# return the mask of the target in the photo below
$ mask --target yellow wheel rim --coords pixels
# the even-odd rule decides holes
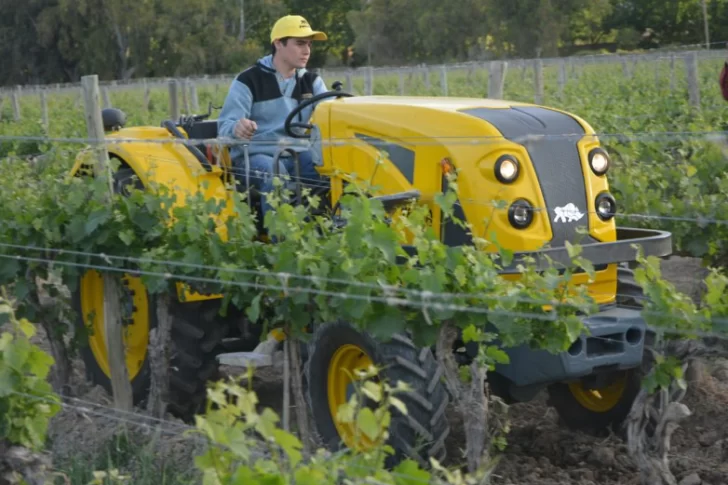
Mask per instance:
[[[352,378],[357,379],[358,372],[366,369],[372,365],[372,360],[362,348],[352,344],[342,346],[336,350],[329,363],[327,379],[328,400],[330,412],[339,435],[346,446],[351,449],[361,451],[372,448],[373,444],[363,433],[356,433],[355,426],[351,423],[342,422],[336,418],[340,406],[347,403],[350,396],[354,391]]]
[[[607,412],[612,409],[620,402],[625,390],[627,375],[623,374],[606,388],[591,390],[586,388],[579,382],[569,384],[570,391],[576,400],[585,408],[591,411],[600,413]]]
[[[149,304],[146,291],[141,279],[124,275],[122,282],[122,290],[125,296],[120,303],[124,331],[125,357],[129,379],[133,380],[139,373],[145,360],[149,342]],[[82,317],[86,326],[90,327],[89,346],[99,367],[107,377],[111,376],[105,339],[104,324],[104,288],[102,275],[95,271],[89,271],[82,278],[80,284],[81,305]]]

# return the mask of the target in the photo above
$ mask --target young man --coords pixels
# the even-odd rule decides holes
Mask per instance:
[[[272,53],[259,59],[257,63],[244,71],[232,82],[218,120],[218,136],[252,141],[249,146],[250,164],[250,180],[263,194],[262,206],[263,216],[270,207],[264,195],[272,190],[273,160],[280,139],[288,136],[284,130],[284,121],[291,111],[305,98],[327,91],[326,85],[318,75],[307,71],[305,67],[310,57],[312,41],[328,40],[325,33],[312,30],[308,22],[302,16],[290,15],[281,18],[273,26],[270,37]],[[312,186],[322,183],[310,153],[300,148],[294,148],[299,154],[302,183]],[[236,178],[241,183],[245,184],[245,164],[242,145],[232,145],[230,151]],[[287,174],[295,178],[294,158],[285,153],[280,157],[279,172],[281,177]],[[314,106],[310,106],[302,112],[300,121],[306,122],[310,117]]]

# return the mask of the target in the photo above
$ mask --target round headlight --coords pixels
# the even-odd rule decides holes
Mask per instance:
[[[604,175],[608,171],[610,164],[609,156],[605,150],[601,148],[594,148],[589,154],[589,163],[593,172],[598,176]]]
[[[616,210],[616,201],[612,195],[606,192],[602,192],[596,197],[595,202],[596,213],[601,220],[605,221],[609,220],[615,216]]]
[[[519,165],[517,160],[513,157],[509,155],[503,155],[495,162],[495,175],[498,180],[503,183],[511,183],[518,177],[519,171]]]
[[[529,226],[533,220],[533,208],[529,202],[523,199],[520,199],[513,202],[513,203],[509,208],[508,218],[512,226],[518,229],[523,229]]]

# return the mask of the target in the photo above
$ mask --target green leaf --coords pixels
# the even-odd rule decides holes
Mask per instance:
[[[420,468],[419,464],[413,460],[408,459],[399,463],[394,469],[392,474],[395,480],[395,485],[421,485],[430,483],[431,476],[429,472]]]
[[[50,371],[51,368],[55,362],[54,358],[50,355],[37,348],[35,348],[30,351],[27,363],[28,365],[28,371],[41,379],[45,379]]]
[[[102,223],[109,217],[109,213],[107,209],[98,209],[91,213],[85,223],[84,228],[84,234],[87,236],[93,233],[98,227]]]
[[[19,261],[14,259],[2,258],[2,261],[0,261],[0,281],[9,281],[15,279],[17,274],[21,269]]]
[[[134,235],[133,231],[129,230],[124,230],[119,232],[119,238],[122,242],[128,246],[130,246],[134,240]]]
[[[389,399],[390,404],[395,408],[401,413],[404,415],[408,415],[408,410],[404,402],[397,398],[393,396],[390,396]]]
[[[380,314],[373,317],[368,323],[368,329],[375,338],[381,339],[387,341],[395,334],[403,331],[406,323],[404,319],[404,316],[397,308],[385,306]]]
[[[260,293],[254,297],[250,305],[246,310],[246,314],[251,322],[255,323],[258,321],[260,314],[260,302],[263,295],[264,294]]]
[[[382,252],[388,262],[392,263],[395,261],[397,244],[395,237],[395,233],[387,226],[377,226],[371,235],[372,244]]]
[[[362,392],[369,398],[375,402],[380,402],[382,398],[382,390],[381,386],[371,381],[366,381],[362,387]]]
[[[493,362],[497,364],[507,364],[510,362],[509,357],[507,353],[501,349],[495,346],[488,346],[486,349],[486,356]]]
[[[10,368],[6,366],[0,360],[0,397],[5,397],[11,394],[15,390],[16,380],[13,372]]]
[[[34,325],[25,319],[21,319],[18,323],[18,326],[27,338],[32,338],[36,333],[36,329]]]
[[[201,250],[198,246],[190,245],[184,248],[182,262],[197,265],[203,263],[204,259]]]
[[[85,235],[86,219],[84,215],[77,215],[72,218],[68,226],[68,233],[69,233],[71,242],[76,243],[82,240]]]
[[[48,421],[46,417],[42,415],[38,416],[32,417],[26,417],[25,422],[25,427],[29,440],[30,441],[26,444],[33,449],[38,448],[43,446],[48,425]]]
[[[572,245],[568,240],[566,241],[565,242],[565,246],[570,259],[572,259],[579,255],[582,251],[582,247],[578,245]]]
[[[321,485],[327,482],[325,473],[321,470],[306,466],[296,469],[294,476],[296,485]]]
[[[356,425],[368,437],[372,440],[375,440],[378,436],[380,432],[379,426],[373,411],[369,408],[364,407],[358,412]]]
[[[475,342],[480,341],[480,337],[481,333],[479,329],[477,329],[474,324],[469,324],[462,332],[462,339],[464,343]]]
[[[571,315],[567,317],[565,322],[567,330],[567,335],[569,342],[569,344],[575,340],[580,336],[584,329],[584,325],[582,320],[576,315]]]
[[[286,453],[289,459],[291,466],[294,467],[301,461],[302,457],[301,451],[302,447],[302,444],[296,436],[281,429],[276,429],[273,433],[276,442]]]

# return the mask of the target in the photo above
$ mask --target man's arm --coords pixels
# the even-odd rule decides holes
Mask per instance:
[[[218,118],[218,137],[235,138],[234,129],[236,124],[239,120],[248,118],[251,112],[252,98],[252,94],[247,86],[236,79],[232,83]]]
[[[313,94],[314,96],[320,94],[320,93],[328,91],[328,89],[325,83],[321,77],[322,76],[317,76],[313,84]]]

